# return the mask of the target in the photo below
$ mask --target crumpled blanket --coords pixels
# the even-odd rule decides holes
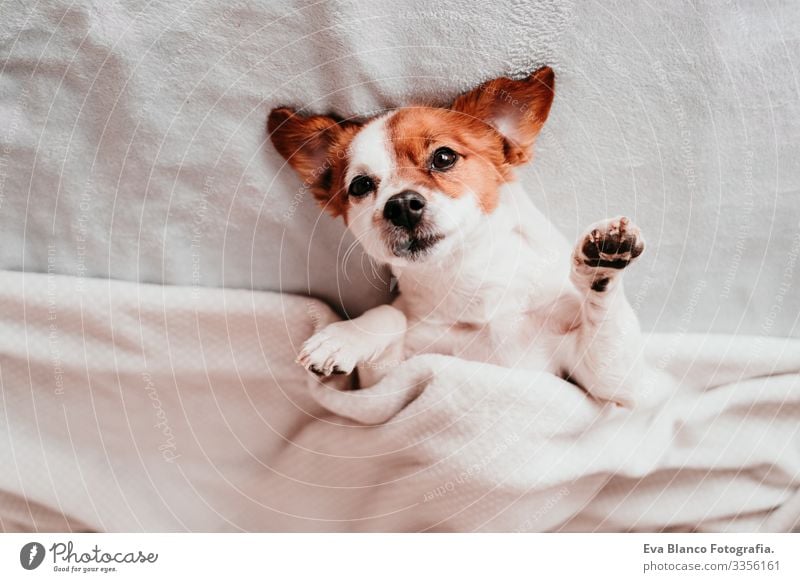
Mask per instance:
[[[43,274],[0,273],[0,307],[5,319],[0,341],[0,526],[3,530],[230,531],[786,531],[794,527],[800,511],[800,341],[775,338],[685,334],[649,336],[647,350],[655,365],[677,377],[676,389],[657,404],[630,413],[597,404],[576,387],[548,374],[508,369],[437,355],[421,355],[392,370],[377,387],[351,391],[348,377],[321,382],[292,361],[305,338],[337,317],[320,301],[289,294],[149,285]]]

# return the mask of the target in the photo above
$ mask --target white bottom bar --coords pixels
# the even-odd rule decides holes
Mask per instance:
[[[204,580],[222,578],[233,581],[260,580],[306,580],[345,581],[490,580],[513,581],[518,580],[603,579],[613,575],[615,580],[800,580],[800,536],[787,534],[381,534],[8,534],[0,536],[0,580],[100,579],[105,580],[183,580],[192,575]]]

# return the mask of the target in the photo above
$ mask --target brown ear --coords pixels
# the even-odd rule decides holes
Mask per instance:
[[[472,91],[457,98],[452,105],[451,109],[479,119],[495,128],[506,140],[506,158],[508,163],[514,165],[524,163],[530,159],[534,142],[548,116],[554,95],[555,75],[551,67],[542,67],[525,79],[515,80],[503,77],[486,82]]]
[[[277,150],[299,174],[304,183],[321,202],[327,202],[333,194],[334,178],[337,163],[343,160],[347,145],[359,126],[358,123],[341,120],[332,116],[315,115],[307,116],[299,115],[291,108],[278,108],[271,111],[268,118],[267,127],[272,142]]]

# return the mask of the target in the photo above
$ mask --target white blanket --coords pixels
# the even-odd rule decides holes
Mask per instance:
[[[292,362],[299,345],[314,329],[336,318],[320,301],[282,294],[142,285],[50,275],[1,272],[0,305],[4,321],[0,345],[0,424],[0,526],[5,530],[111,530],[405,531],[726,530],[789,530],[800,513],[800,341],[775,338],[677,335],[652,335],[648,348],[655,364],[684,379],[679,389],[657,408],[627,414],[594,405],[575,387],[549,375],[506,369],[434,355],[418,357],[393,370],[382,384],[365,391],[346,391],[345,377],[323,384]]]

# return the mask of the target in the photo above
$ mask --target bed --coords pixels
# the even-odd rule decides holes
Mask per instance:
[[[489,4],[456,0],[444,6],[425,1],[224,3],[206,0],[188,5],[160,6],[54,2],[6,12],[0,27],[0,139],[0,291],[4,328],[1,338],[0,529],[7,531],[629,531],[787,531],[796,526],[800,508],[800,297],[797,271],[800,252],[800,119],[794,34],[800,10],[795,3],[660,6],[503,0]],[[487,78],[528,72],[548,63],[558,72],[556,100],[532,165],[520,175],[536,204],[570,236],[601,217],[628,213],[643,228],[650,248],[626,278],[626,290],[648,333],[647,350],[654,363],[681,380],[679,389],[628,419],[596,405],[559,379],[432,356],[417,358],[372,391],[349,391],[347,378],[321,383],[293,363],[298,347],[321,324],[357,314],[390,298],[391,278],[357,251],[343,258],[353,239],[301,193],[299,181],[269,144],[264,127],[267,112],[278,104],[359,116],[415,102],[442,104]]]

